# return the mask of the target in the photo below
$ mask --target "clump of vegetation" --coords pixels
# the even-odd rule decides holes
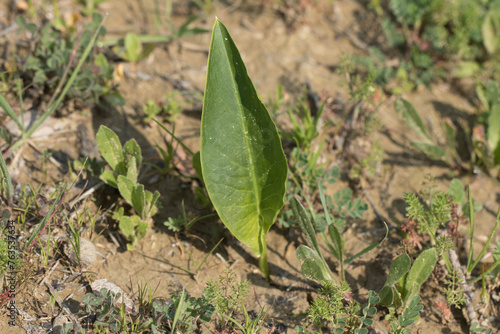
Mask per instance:
[[[500,177],[500,93],[497,83],[490,81],[485,85],[480,85],[477,90],[479,98],[483,105],[483,109],[470,126],[463,120],[453,122],[449,119],[440,120],[441,131],[444,135],[444,141],[439,139],[429,125],[425,123],[411,103],[399,97],[395,102],[396,111],[407,125],[418,135],[419,139],[411,142],[412,146],[432,159],[440,160],[455,168],[474,170],[479,167],[496,179]],[[466,145],[462,145],[458,137],[459,132],[464,132]]]
[[[366,82],[360,75],[347,79],[352,101],[344,112],[330,117],[326,104],[314,107],[304,102],[308,94],[294,107],[284,110],[290,129],[279,131],[258,96],[235,44],[224,25],[216,19],[210,50],[201,129],[201,151],[195,154],[176,136],[174,123],[166,149],[158,147],[164,166],[149,165],[164,175],[177,170],[181,184],[194,188],[194,198],[206,209],[213,206],[226,226],[235,237],[255,252],[263,275],[270,280],[271,274],[267,262],[266,236],[277,218],[283,227],[298,226],[305,242],[295,250],[304,277],[322,284],[318,291],[309,291],[311,305],[298,321],[297,333],[319,332],[367,334],[385,314],[390,333],[408,334],[419,321],[423,307],[433,303],[421,299],[421,293],[443,258],[446,271],[440,279],[440,286],[447,300],[434,303],[444,317],[451,318],[450,307],[474,309],[468,294],[473,284],[481,280],[483,303],[494,288],[500,271],[500,241],[494,246],[491,266],[482,266],[500,221],[500,210],[493,228],[479,254],[474,254],[475,225],[474,214],[478,207],[459,180],[453,180],[447,193],[430,188],[419,194],[406,193],[403,197],[407,207],[406,222],[400,225],[404,241],[401,253],[394,257],[383,284],[374,291],[352,289],[345,280],[355,261],[382,244],[390,231],[385,223],[374,242],[363,244],[362,250],[354,254],[347,253],[348,218],[361,218],[368,207],[350,187],[326,196],[326,186],[339,181],[342,171],[323,159],[330,133],[366,136],[377,126],[375,116],[381,99],[374,83],[394,71],[407,90],[420,83],[426,84],[450,67],[433,61],[455,61],[446,54],[459,49],[460,70],[477,66],[486,71],[500,44],[495,38],[497,23],[495,4],[487,1],[472,5],[460,0],[450,5],[450,18],[443,18],[443,1],[411,0],[405,5],[399,0],[390,0],[386,9],[373,0],[372,5],[383,16],[385,10],[392,15],[383,23],[386,36],[402,42],[390,46],[405,54],[397,68],[372,69]],[[192,297],[183,289],[167,298],[156,297],[148,283],[138,286],[138,296],[133,302],[124,294],[103,289],[84,295],[85,321],[89,329],[97,333],[188,333],[205,331],[202,326],[216,316],[216,333],[241,332],[250,334],[263,333],[270,307],[265,306],[256,312],[247,310],[250,283],[228,269],[217,279],[209,281],[200,297]],[[120,103],[121,98],[113,93],[112,68],[103,53],[87,60],[96,37],[105,33],[93,22],[79,37],[59,18],[38,31],[21,18],[17,23],[34,37],[39,37],[19,73],[13,74],[15,90],[4,74],[4,91],[17,93],[21,107],[24,92],[43,102],[46,92],[53,96],[36,129],[63,101],[87,104]],[[12,266],[29,280],[38,275],[56,275],[62,240],[63,266],[67,258],[80,269],[70,279],[79,277],[85,284],[93,273],[86,271],[82,252],[86,227],[91,238],[95,230],[96,216],[86,210],[75,212],[65,203],[66,187],[62,185],[46,197],[26,186],[13,186],[6,163],[0,155],[1,191],[11,209],[18,213],[19,233],[14,239],[25,246]],[[104,162],[94,159],[75,161],[73,167],[100,177],[104,183],[117,189],[123,200],[114,210],[113,216],[131,251],[145,235],[159,207],[159,191],[146,191],[139,172],[146,162],[138,144],[133,138],[122,145],[116,133],[102,125],[97,132],[97,145]],[[497,83],[478,86],[477,94],[483,108],[469,132],[471,159],[465,161],[458,151],[456,123],[442,122],[445,141],[435,136],[407,101],[398,98],[395,108],[420,137],[413,147],[460,170],[472,170],[478,166],[498,178],[499,123],[499,91]],[[122,59],[137,63],[152,53],[154,43],[203,32],[189,26],[197,17],[190,17],[169,36],[127,34],[124,38],[106,41]],[[180,216],[164,221],[163,226],[174,234],[182,257],[188,253],[188,267],[174,266],[196,280],[222,239],[199,261],[177,237],[201,237],[189,234],[194,224],[209,215],[187,212],[182,199]],[[161,102],[147,101],[143,108],[145,124],[160,116],[172,123],[184,108],[177,93],[170,93]],[[382,148],[374,144],[369,155],[353,163],[343,175],[374,177],[383,156]],[[53,320],[66,307],[54,287],[64,285],[55,279],[49,284],[45,276],[39,284],[51,292],[41,318]],[[455,249],[460,228],[467,220],[470,238],[465,266],[460,265]],[[0,241],[0,283],[13,254],[7,243],[3,237]],[[193,166],[189,172],[181,172],[175,160],[181,146],[189,153]],[[23,117],[18,119],[4,96],[0,94],[0,105],[24,132]],[[493,332],[478,326],[480,322],[469,314],[470,332]],[[86,14],[91,15],[102,0],[79,1],[86,6]],[[50,160],[48,150],[42,152],[41,170],[45,175]],[[77,317],[71,323],[63,326],[61,332],[79,331]],[[279,88],[273,110],[280,109],[284,102],[283,91]],[[213,8],[210,0],[193,2],[207,12]],[[283,139],[290,142],[287,163],[281,143]],[[0,305],[11,298],[3,284]],[[293,8],[293,1],[278,1],[279,8]],[[478,17],[481,21],[481,41],[474,39],[477,34]],[[27,77],[35,83],[29,88],[23,84]],[[166,11],[170,17],[172,2],[166,1]],[[0,130],[0,135],[11,145],[5,131]],[[2,222],[11,214],[7,210],[2,213]],[[462,18],[462,10],[470,10],[469,16]],[[59,238],[61,224],[67,234]],[[71,57],[75,57],[79,64],[73,68]],[[97,32],[89,38],[90,26]],[[467,19],[465,30],[458,26]],[[22,139],[28,139],[31,132],[25,132]],[[474,11],[478,8],[485,9],[481,15]],[[160,25],[161,17],[157,12],[156,23]],[[88,43],[82,53],[80,43]],[[75,260],[66,253],[73,251]]]
[[[215,308],[203,297],[199,298],[189,297],[184,290],[178,295],[173,295],[168,299],[157,298],[153,300],[150,295],[148,300],[145,295],[141,296],[140,305],[142,306],[136,311],[128,309],[126,305],[122,300],[120,292],[117,294],[104,288],[98,294],[90,293],[86,294],[82,301],[84,303],[87,313],[95,316],[95,321],[91,324],[94,330],[102,330],[108,333],[132,332],[136,333],[150,330],[154,333],[190,333],[198,329],[200,323],[210,321]]]
[[[366,70],[380,85],[386,85],[393,79],[399,83],[391,86],[394,92],[411,89],[417,85],[428,85],[437,80],[451,75],[455,77],[477,76],[485,74],[496,80],[500,77],[500,69],[495,59],[500,47],[500,35],[498,31],[498,5],[493,1],[473,1],[462,0],[453,2],[442,0],[435,1],[427,0],[390,0],[385,7],[381,1],[372,0],[371,3],[378,18],[385,40],[380,48],[371,48],[369,57],[353,57],[357,67]],[[393,54],[397,60],[397,65],[386,66],[387,54]]]
[[[243,307],[244,309],[244,302],[248,297],[249,291],[248,287],[250,282],[247,280],[237,281],[235,273],[233,271],[226,269],[216,282],[212,280],[207,282],[207,286],[204,290],[203,295],[215,308],[215,312],[218,316],[219,326],[223,331],[228,325],[228,324]]]
[[[26,50],[26,56],[21,59],[19,55],[12,55],[14,68],[10,77],[3,76],[4,91],[15,87],[10,87],[9,82],[14,79],[20,79],[22,83],[21,88],[24,98],[29,97],[41,101],[47,96],[56,96],[62,88],[65,81],[77,72],[73,84],[66,94],[64,102],[72,101],[84,106],[92,106],[121,105],[125,102],[116,89],[113,79],[113,67],[102,52],[97,52],[87,59],[79,70],[76,65],[83,56],[85,49],[91,41],[93,33],[99,26],[103,17],[95,12],[91,21],[80,34],[66,34],[58,28],[50,21],[44,25],[41,29],[32,23],[28,23],[23,16],[18,16],[16,21],[22,32],[28,33],[31,49]],[[102,26],[98,32],[101,37],[107,33]]]
[[[118,137],[112,130],[102,125],[97,134],[97,143],[100,153],[111,169],[103,172],[100,177],[105,183],[119,190],[120,194],[127,203],[134,208],[136,214],[129,216],[124,213],[124,207],[118,207],[113,216],[119,223],[119,227],[126,238],[130,241],[127,245],[127,249],[134,249],[137,242],[145,236],[147,229],[151,223],[151,217],[155,215],[157,211],[156,204],[160,196],[159,191],[151,192],[144,189],[144,185],[138,183],[139,168],[142,162],[142,157],[141,150],[135,139],[131,139],[122,146]]]
[[[145,115],[144,120],[145,123],[151,123],[153,119],[158,117],[165,118],[169,122],[174,122],[178,116],[182,113],[185,104],[191,102],[188,100],[184,100],[181,102],[179,101],[182,96],[179,92],[172,92],[171,93],[165,94],[162,103],[157,103],[150,99],[146,101],[146,103],[143,107],[143,111]]]

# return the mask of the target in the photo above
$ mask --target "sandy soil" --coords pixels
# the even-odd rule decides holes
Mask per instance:
[[[167,296],[184,288],[193,296],[200,296],[207,281],[218,277],[225,268],[232,268],[241,279],[250,279],[252,292],[247,308],[257,310],[262,306],[272,306],[268,316],[268,323],[281,324],[281,332],[294,333],[293,328],[301,322],[291,314],[306,311],[317,286],[302,276],[294,248],[303,241],[299,234],[276,225],[268,235],[269,261],[272,284],[263,278],[251,251],[231,236],[220,222],[208,219],[196,224],[191,232],[194,236],[175,236],[161,224],[169,217],[178,217],[183,200],[188,211],[201,215],[205,212],[193,197],[191,181],[173,176],[144,173],[149,176],[143,181],[148,189],[160,191],[162,208],[154,218],[154,224],[135,251],[128,251],[111,240],[106,225],[112,222],[109,215],[99,220],[98,228],[105,232],[94,240],[99,256],[90,277],[104,278],[116,284],[133,297],[137,297],[136,281],[141,280],[160,287],[159,296]],[[272,1],[253,1],[216,2],[211,13],[203,13],[195,25],[211,30],[215,15],[226,25],[237,45],[257,90],[265,103],[281,83],[291,101],[298,97],[305,83],[309,82],[314,92],[345,102],[350,98],[344,87],[345,78],[335,71],[343,54],[364,54],[347,36],[353,34],[361,39],[369,35],[360,30],[368,25],[371,16],[360,2],[345,0],[335,1],[333,7],[323,2],[304,1],[299,10],[273,7]],[[113,110],[75,110],[62,119],[50,118],[34,142],[39,151],[47,148],[64,153],[67,160],[77,159],[86,151],[96,155],[95,134],[101,124],[111,127],[123,141],[136,138],[147,160],[159,155],[154,144],[164,147],[164,133],[158,128],[143,124],[141,107],[148,98],[159,102],[166,93],[178,91],[202,93],[204,89],[210,33],[180,39],[166,45],[158,45],[150,56],[136,64],[123,64],[126,72],[120,82],[120,91],[126,100],[124,108]],[[494,224],[496,211],[499,205],[500,185],[485,175],[459,175],[440,162],[431,161],[410,148],[411,132],[397,116],[390,99],[378,111],[379,131],[355,144],[371,146],[377,140],[385,150],[380,176],[357,185],[357,193],[367,202],[369,197],[380,214],[386,218],[391,230],[388,240],[383,245],[347,267],[347,280],[359,300],[366,300],[368,290],[378,290],[382,288],[391,263],[398,253],[401,239],[395,221],[404,221],[403,193],[421,191],[425,175],[435,176],[439,190],[447,190],[452,177],[459,177],[464,184],[470,184],[474,200],[484,205],[485,209],[477,214],[476,255]],[[429,90],[423,88],[404,95],[422,116],[436,123],[441,114],[463,117],[474,112],[474,105],[450,83],[438,83]],[[153,17],[154,1],[130,1],[108,0],[99,7],[109,14],[106,24],[109,37],[120,36],[129,31],[140,33],[157,32]],[[453,320],[444,324],[433,303],[443,299],[437,278],[433,274],[422,290],[424,308],[421,322],[414,328],[416,333],[466,333],[468,324],[461,311],[455,311]],[[22,184],[43,185],[44,191],[63,179],[70,180],[64,167],[48,163],[46,179],[40,168],[40,153],[32,146],[26,146],[12,172],[15,181]],[[354,253],[383,235],[382,224],[371,206],[362,219],[350,219],[348,223],[346,248]],[[39,286],[41,280],[47,275],[46,271],[37,273],[16,301],[21,309],[38,318],[33,324],[40,325],[50,322],[50,318],[36,315],[48,311],[48,295],[45,285]],[[199,101],[176,119],[176,132],[193,151],[198,150],[201,106]],[[68,304],[72,312],[82,315],[84,311],[80,302],[87,289],[81,289],[86,283],[85,279],[68,280],[69,273],[54,270],[46,280],[68,281],[59,295],[62,299],[73,293]],[[172,21],[177,27],[191,14],[200,14],[198,9],[175,0]],[[106,208],[118,197],[109,189],[102,187],[88,201],[94,207]],[[184,269],[196,271],[195,265],[178,246],[179,239],[198,264],[223,236],[224,240],[200,270],[190,276]],[[324,153],[333,163],[342,167],[349,165],[349,157],[338,150]],[[22,333],[22,327],[7,328],[4,314],[0,319],[0,333]],[[377,333],[387,333],[389,325],[380,317],[372,328]],[[484,316],[498,316],[499,304],[492,301]],[[327,190],[331,193],[350,184],[344,171],[342,181]],[[90,150],[84,151],[82,139],[90,144]],[[498,320],[490,325],[498,332],[500,325]],[[336,261],[329,257],[328,262],[336,269]],[[71,4],[64,2],[66,11],[71,11]],[[77,125],[84,125],[87,131],[82,133]],[[27,321],[18,320],[19,326],[26,326]],[[53,134],[58,128],[66,131]],[[160,31],[169,29],[165,24]],[[497,231],[494,242],[500,237]]]

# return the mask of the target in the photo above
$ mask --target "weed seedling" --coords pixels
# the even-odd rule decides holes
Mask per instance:
[[[256,316],[252,319],[243,303],[241,307],[243,311],[245,322],[246,323],[242,324],[236,320],[230,317],[227,317],[229,321],[230,321],[239,329],[245,334],[255,334],[260,333],[262,327],[264,323],[265,318],[270,308],[267,308],[267,310],[263,307]]]
[[[415,301],[415,298],[419,292],[422,285],[432,272],[437,262],[437,252],[435,248],[430,248],[420,253],[412,265],[409,255],[403,254],[394,260],[392,264],[385,284],[379,294],[381,299],[380,304],[388,307],[394,310],[401,310],[406,313],[408,309],[412,310],[419,300]],[[413,317],[405,316],[408,319],[415,319],[419,313],[409,312]]]
[[[206,218],[212,217],[216,214],[210,214],[202,216],[198,216],[192,217],[192,215],[187,213],[186,212],[184,204],[184,199],[181,204],[182,215],[176,218],[170,217],[163,224],[170,230],[176,233],[180,232],[184,232],[189,233],[190,230],[195,223]]]
[[[148,124],[158,115],[162,112],[163,109],[158,106],[153,100],[149,99],[148,99],[142,108],[145,115],[144,120],[145,123]]]
[[[70,49],[57,45],[62,43],[66,47],[66,42],[57,36],[50,36],[50,31],[45,39],[41,38],[39,40],[50,44],[54,44],[51,49],[47,46],[39,46],[44,53],[48,50],[56,49],[63,53],[50,62],[43,57],[40,59],[35,56],[31,55],[31,61],[27,60],[25,65],[29,70],[33,70],[35,73],[32,80],[41,84],[48,84],[54,81],[48,80],[47,74],[56,74],[55,78],[60,80],[54,89],[54,94],[45,111],[39,119],[27,130],[25,130],[15,113],[2,95],[0,99],[0,105],[9,116],[14,119],[22,134],[20,139],[11,146],[10,150],[14,151],[30,138],[34,131],[38,129],[43,122],[59,108],[65,97],[70,96],[76,92],[83,94],[89,94],[89,80],[93,81],[96,77],[90,69],[80,72],[90,53],[98,36],[102,34],[101,26],[104,20],[100,16],[96,16],[93,24],[88,26],[86,33],[82,35],[81,42],[85,47],[76,66],[69,71],[71,63],[70,59],[72,58]],[[37,31],[36,26],[28,24],[19,16],[18,23],[19,26],[30,31],[33,35]],[[59,71],[62,67],[59,61],[61,57],[67,61],[63,62],[66,66],[63,73]],[[102,57],[97,57],[95,61],[105,61],[106,59],[102,54]],[[49,25],[44,31],[42,28],[42,34],[52,28]],[[51,66],[55,68],[49,69],[45,68],[44,66]],[[55,56],[49,53],[44,56]],[[65,83],[64,82],[66,77],[70,76]],[[98,87],[95,84],[90,87]],[[73,48],[78,47],[77,43]],[[75,88],[70,92],[71,87]],[[91,34],[93,28],[95,32]]]
[[[302,205],[295,196],[291,201],[291,206],[298,223],[310,246],[300,245],[297,249],[297,256],[302,264],[302,271],[305,276],[319,281],[328,280],[332,281],[333,277],[330,269],[321,253],[316,237],[316,231],[314,227],[314,217],[312,221]],[[344,247],[345,241],[341,236],[338,227],[332,219],[326,208],[325,195],[320,187],[320,195],[328,227],[328,231],[329,241],[325,232],[321,232],[323,238],[332,254],[340,261],[340,272],[342,279],[345,279],[344,264],[350,263],[361,256],[374,249],[384,241],[388,233],[387,225],[385,223],[386,231],[385,236],[379,241],[375,242],[349,258],[345,258],[345,251]]]
[[[208,281],[205,289],[203,295],[215,308],[215,313],[217,313],[219,322],[219,327],[223,330],[225,329],[230,318],[233,318],[248,297],[248,289],[249,281],[245,280],[237,283],[235,273],[227,268],[217,281]]]
[[[358,334],[368,334],[368,329],[364,327],[373,325],[373,321],[370,317],[374,316],[377,311],[375,305],[379,303],[380,299],[374,291],[369,291],[368,298],[368,303],[364,308],[352,299],[351,294],[351,290],[345,281],[338,282],[324,281],[319,291],[320,296],[314,300],[308,311],[308,315],[311,322],[317,326],[322,328],[329,325],[332,329],[332,333],[341,334],[346,332]]]
[[[141,149],[135,140],[131,139],[122,146],[118,137],[112,130],[102,125],[97,134],[97,143],[99,151],[112,170],[107,170],[102,173],[100,177],[107,184],[118,189],[125,201],[134,208],[137,214],[130,216],[124,215],[124,207],[119,207],[114,213],[113,218],[119,222],[119,227],[122,232],[130,241],[127,245],[127,249],[134,249],[137,241],[144,237],[152,217],[157,211],[156,203],[160,196],[159,192],[155,190],[154,194],[149,191],[145,190],[143,185],[137,182],[139,171],[142,161]]]

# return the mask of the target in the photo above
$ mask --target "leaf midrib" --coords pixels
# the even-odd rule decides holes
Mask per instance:
[[[260,201],[260,195],[258,191],[256,175],[255,164],[250,153],[250,144],[248,136],[244,135],[245,142],[246,146],[245,149],[250,165],[248,169],[251,174],[253,190],[253,194],[255,199],[255,203],[258,220],[258,224],[260,228],[263,228],[259,218],[261,214]],[[231,72],[231,79],[233,86],[233,92],[238,92],[238,86],[235,77],[234,66],[229,62],[230,56],[229,58],[228,48],[226,47],[225,38],[223,36],[221,27],[219,23],[217,23],[218,28],[220,35],[224,48],[225,57],[224,61],[227,62],[229,68]],[[243,113],[239,112],[238,118],[239,117],[243,127],[244,132],[249,133],[249,130],[243,118]],[[239,94],[234,94],[238,102],[239,110],[240,111],[244,110]],[[218,89],[217,92],[222,101],[224,101],[221,96]],[[231,112],[228,106],[227,109]],[[232,37],[227,36],[228,39]]]

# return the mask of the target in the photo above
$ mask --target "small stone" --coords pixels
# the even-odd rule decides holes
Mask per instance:
[[[123,301],[125,305],[125,309],[128,314],[135,313],[136,309],[134,304],[132,300],[128,296],[119,286],[112,282],[107,281],[107,279],[100,279],[95,281],[91,284],[91,288],[94,294],[99,297],[102,297],[101,290],[104,288],[114,293],[116,297],[119,293],[121,297],[117,297],[113,302],[119,308]]]
[[[53,331],[51,331],[55,334],[60,334],[64,333],[64,330],[67,324],[70,323],[70,320],[66,317],[62,315],[60,315],[56,317],[53,322]]]
[[[90,241],[84,238],[80,238],[80,260],[82,268],[88,268],[95,262],[96,258],[96,250],[94,244]],[[80,265],[77,255],[74,250],[73,244],[69,240],[64,243],[63,249],[64,253],[69,259],[72,264],[76,266]]]

